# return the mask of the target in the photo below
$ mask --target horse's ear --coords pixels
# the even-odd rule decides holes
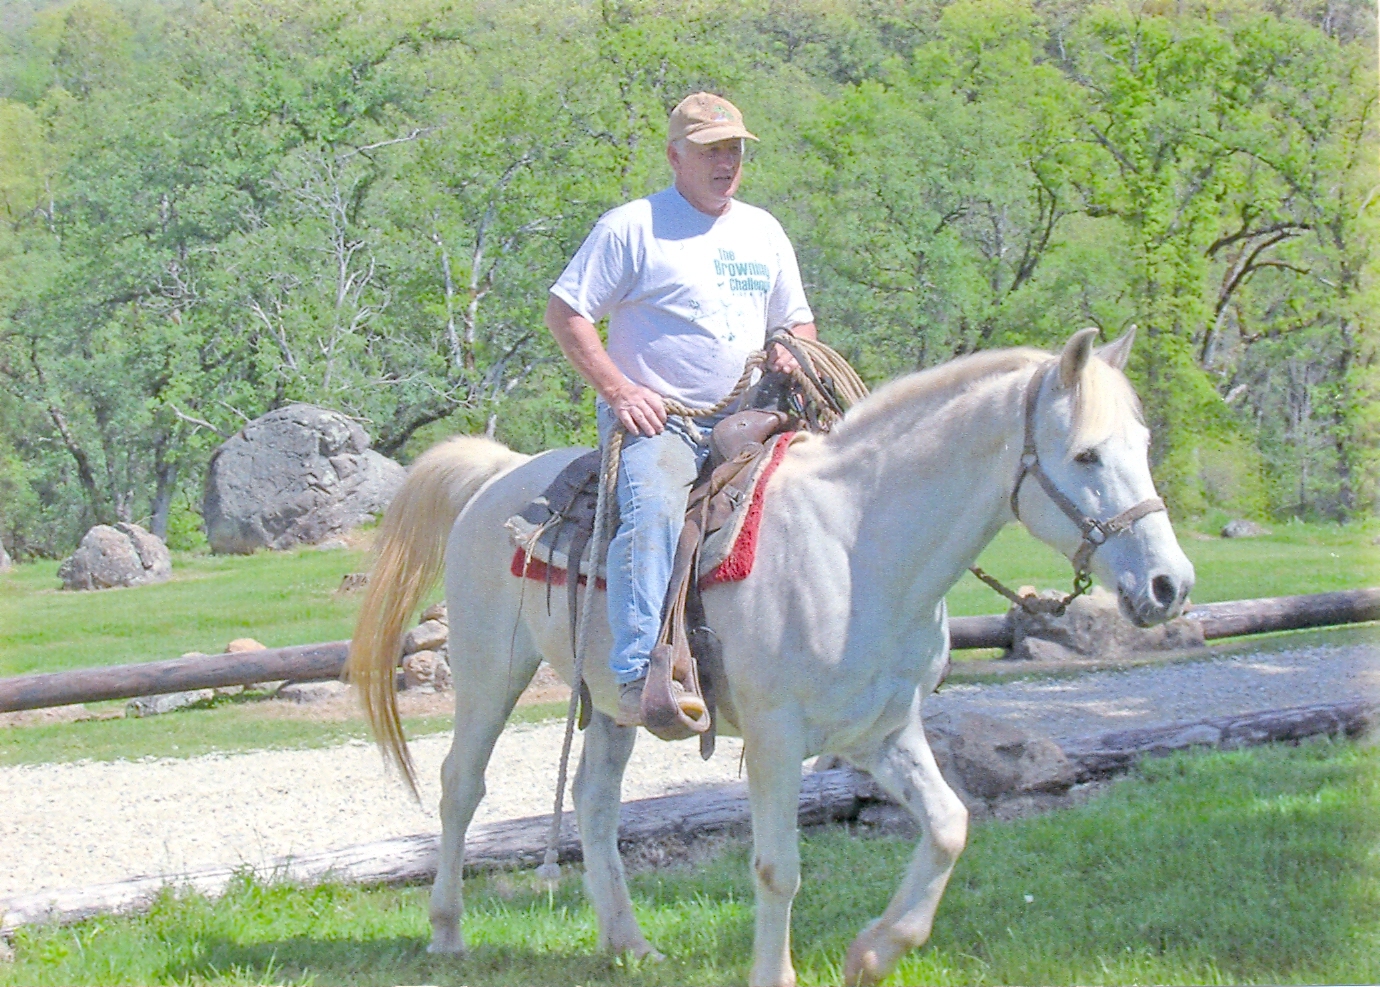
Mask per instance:
[[[1111,343],[1097,349],[1096,355],[1106,363],[1119,371],[1125,370],[1136,335],[1137,327],[1132,324],[1123,335]]]
[[[1089,327],[1074,333],[1067,342],[1060,358],[1060,386],[1067,389],[1075,386],[1093,353],[1093,343],[1100,330],[1096,327]]]

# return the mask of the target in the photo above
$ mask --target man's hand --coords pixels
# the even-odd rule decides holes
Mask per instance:
[[[625,381],[622,385],[605,394],[605,399],[621,424],[631,433],[649,437],[662,433],[667,420],[667,412],[662,398],[657,392],[630,381]]]
[[[799,363],[791,353],[783,346],[768,342],[766,366],[768,370],[785,373],[791,373],[799,368]],[[818,338],[816,325],[812,322],[793,326],[784,331],[789,335],[799,338],[814,340]]]
[[[769,371],[779,372],[789,374],[799,368],[799,364],[793,354],[783,346],[773,342],[769,342],[768,347],[766,366]]]

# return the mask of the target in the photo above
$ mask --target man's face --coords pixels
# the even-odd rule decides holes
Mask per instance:
[[[676,186],[691,204],[701,211],[716,215],[723,212],[739,188],[743,153],[743,140],[738,137],[707,144],[698,144],[688,141],[668,145],[668,159],[676,178]]]

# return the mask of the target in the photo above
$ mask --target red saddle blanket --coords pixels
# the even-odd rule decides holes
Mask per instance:
[[[751,497],[731,546],[719,564],[700,577],[699,584],[702,589],[718,584],[743,580],[750,574],[754,565],[768,482],[784,458],[787,449],[797,434],[792,432],[775,436],[771,455],[754,484]],[[511,574],[558,586],[566,585],[568,576],[565,570],[551,566],[536,557],[529,558],[524,550],[520,548],[515,550],[510,567]],[[596,582],[596,588],[605,588],[605,579],[599,578]],[[579,583],[586,584],[587,578],[581,574]]]

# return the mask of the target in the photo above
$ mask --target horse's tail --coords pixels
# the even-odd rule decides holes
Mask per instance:
[[[441,572],[447,537],[462,509],[485,483],[529,458],[485,438],[460,436],[434,446],[412,464],[405,481],[384,515],[347,663],[348,679],[356,686],[376,740],[386,757],[398,767],[414,797],[417,793],[415,773],[397,708],[395,679],[403,627]]]

